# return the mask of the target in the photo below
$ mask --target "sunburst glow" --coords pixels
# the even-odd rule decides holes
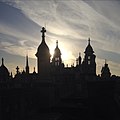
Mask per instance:
[[[68,50],[64,47],[60,45],[59,46],[61,47],[59,47],[61,51],[61,57],[64,64],[69,66],[74,64],[75,62],[75,58],[71,51]],[[54,53],[55,46],[51,45],[50,48],[51,59],[53,57]]]

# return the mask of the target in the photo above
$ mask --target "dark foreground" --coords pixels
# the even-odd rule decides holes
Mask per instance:
[[[47,91],[46,92],[39,89],[10,89],[1,89],[0,92],[0,120],[90,120],[88,119],[97,120],[120,120],[120,94],[119,89],[115,89],[113,83],[109,84],[104,82],[104,84],[100,82],[98,83],[94,82],[90,82],[85,90],[81,92],[79,91],[75,92],[72,94],[66,97],[59,97],[59,92],[55,92],[56,93],[52,94],[54,92]],[[45,97],[48,96],[50,97]]]
[[[120,118],[120,112],[119,101],[116,100],[108,96],[102,96],[102,98],[81,98],[77,96],[73,95],[68,98],[62,99],[61,100],[56,106],[50,108],[44,107],[46,108],[41,108],[40,106],[33,108],[35,107],[30,108],[30,105],[29,108],[27,110],[19,111],[19,109],[17,109],[13,111],[4,111],[2,114],[2,119],[5,120],[26,120],[86,120],[90,119],[95,120],[119,120]]]
[[[46,120],[86,120],[90,119],[95,120],[119,120],[120,118],[120,110],[118,106],[118,105],[115,100],[111,99],[106,97],[107,98],[102,99],[95,102],[95,101],[91,99],[91,100],[79,98],[75,98],[63,99],[65,100],[61,101],[61,104],[57,104],[59,105],[50,109],[39,109],[39,112],[33,112],[32,114],[28,115],[26,119],[31,120],[41,120],[39,119]]]

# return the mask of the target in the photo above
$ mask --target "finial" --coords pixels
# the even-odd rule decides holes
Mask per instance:
[[[107,64],[107,60],[105,58],[105,64]]]
[[[42,27],[41,34],[42,32],[42,42],[45,42],[45,34],[46,30],[45,27]]]
[[[42,27],[41,34],[42,32],[42,37],[45,37],[45,33],[46,31],[45,27]]]
[[[36,73],[35,70],[35,66],[34,69],[33,73],[35,74]]]
[[[26,66],[28,66],[28,53],[26,56]]]
[[[4,59],[2,57],[2,65],[4,65]]]
[[[17,75],[19,72],[19,67],[17,65],[16,69]]]
[[[56,47],[58,47],[58,39],[56,42]]]
[[[34,68],[34,73],[35,71],[35,66]]]
[[[90,44],[90,38],[88,38],[88,44]]]

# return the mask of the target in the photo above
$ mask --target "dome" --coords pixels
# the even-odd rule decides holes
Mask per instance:
[[[106,64],[106,60],[105,59],[105,63],[104,67],[102,67],[101,73],[110,73],[110,70],[107,63]]]
[[[2,57],[2,65],[0,67],[0,77],[4,76],[2,77],[8,77],[9,75],[9,71],[8,70],[4,65],[4,59]]]
[[[84,53],[94,53],[92,46],[90,44],[90,37],[88,41],[88,46],[86,48]]]
[[[109,65],[105,63],[104,67],[102,67],[101,73],[101,77],[102,77],[106,78],[111,76],[110,70],[108,66]]]
[[[58,41],[56,41],[56,47],[54,51],[54,56],[60,56],[61,54],[61,52],[58,46]]]
[[[57,55],[61,55],[61,52],[59,48],[57,46],[55,49],[55,54]]]
[[[45,40],[45,33],[46,31],[44,27],[43,27],[41,31],[42,33],[42,41],[37,50],[36,56],[38,57],[40,55],[46,55],[44,56],[48,55],[46,56],[50,55],[49,52],[49,48],[46,43]]]
[[[44,54],[45,52],[49,52],[49,49],[46,43],[44,42],[46,41],[42,41],[42,42],[39,46],[37,52],[37,54]]]

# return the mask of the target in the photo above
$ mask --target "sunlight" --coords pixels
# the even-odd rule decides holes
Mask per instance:
[[[75,56],[71,53],[73,52],[69,51],[61,46],[62,47],[59,47],[61,51],[61,57],[64,64],[67,65],[68,63],[68,66],[72,65],[75,61]],[[50,48],[51,60],[53,58],[55,46],[51,45]]]

